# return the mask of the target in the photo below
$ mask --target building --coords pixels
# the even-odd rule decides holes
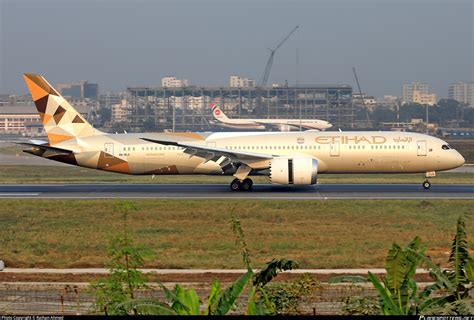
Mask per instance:
[[[366,95],[367,94],[364,93],[360,94],[353,94],[353,101],[356,106],[363,107],[367,108],[369,111],[373,111],[377,105],[377,101],[376,101],[375,97]]]
[[[172,76],[167,76],[162,78],[161,83],[162,87],[172,88],[176,88],[185,87],[189,86],[189,81],[186,79],[177,79],[176,77]]]
[[[299,119],[300,114],[302,118],[327,120],[336,127],[344,128],[352,128],[354,124],[354,113],[352,101],[352,87],[348,85],[301,85],[297,87],[250,87],[242,88],[217,86],[213,87],[191,86],[184,88],[152,87],[128,87],[132,114],[129,120],[132,127],[136,127],[137,132],[141,130],[140,125],[146,122],[154,121],[157,130],[196,131],[209,130],[213,129],[208,122],[213,119],[209,103],[219,103],[228,116],[232,118],[282,118]]]
[[[234,88],[240,88],[255,87],[255,80],[243,77],[236,75],[231,75],[229,78],[229,87]]]
[[[69,97],[75,99],[84,99],[86,98],[98,100],[99,94],[98,84],[94,83],[90,83],[86,81],[78,81],[80,82],[64,83],[57,84],[57,88],[60,94],[61,94],[65,97]]]
[[[377,104],[381,106],[391,107],[395,107],[399,104],[400,98],[396,96],[390,95],[384,95],[383,97],[379,97],[375,100],[377,100]]]
[[[34,104],[31,98],[31,94],[19,95],[2,94],[1,96],[0,94],[0,106],[5,106],[26,105],[32,105]]]
[[[429,94],[430,88],[428,84],[416,82],[411,82],[413,83],[407,83],[403,84],[403,95],[402,100],[403,104],[412,103],[414,102],[414,95],[416,91],[417,91],[422,94]]]
[[[0,134],[10,134],[32,136],[44,135],[44,128],[37,110],[34,105],[16,105],[14,106],[0,106]],[[77,111],[86,118],[90,110],[90,107],[81,105],[80,106],[74,105]]]
[[[130,105],[126,99],[123,99],[120,103],[112,104],[111,107],[111,120],[113,123],[122,122],[128,122],[132,112]]]
[[[23,135],[34,136],[41,135],[45,132],[38,113],[36,107],[32,106],[2,106],[0,109],[0,134],[8,134]]]
[[[436,105],[437,101],[437,97],[436,94],[432,93],[425,93],[418,91],[415,90],[413,93],[413,98],[412,102],[415,103],[432,106]]]
[[[457,102],[466,104],[469,106],[474,107],[474,82],[462,81],[450,84],[448,90],[448,98],[457,101]]]

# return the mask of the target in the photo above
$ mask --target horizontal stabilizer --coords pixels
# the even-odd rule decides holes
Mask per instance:
[[[30,142],[18,142],[15,144],[31,147],[31,149],[29,149],[23,150],[28,153],[32,153],[31,151],[35,152],[35,148],[43,154],[47,151],[48,158],[49,156],[62,155],[71,155],[73,152],[69,150],[64,149],[50,146],[48,143],[39,143],[42,141],[34,141]]]

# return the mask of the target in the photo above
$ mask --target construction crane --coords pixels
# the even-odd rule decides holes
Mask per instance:
[[[371,126],[370,116],[369,115],[368,110],[365,104],[365,102],[361,88],[359,82],[356,71],[355,67],[352,68],[354,76],[354,77],[356,81],[357,86],[359,91],[360,98],[363,106],[366,113],[367,121],[368,125]]]
[[[299,26],[294,27],[289,34],[284,38],[280,41],[280,42],[275,48],[271,49],[269,49],[270,51],[270,55],[267,62],[262,80],[261,85],[261,86],[265,86],[267,83],[271,69],[273,62],[274,56],[276,52],[288,39],[299,27]]]

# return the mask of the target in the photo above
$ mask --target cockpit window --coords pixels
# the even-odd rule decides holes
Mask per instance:
[[[449,150],[450,148],[450,146],[446,144],[444,145],[442,145],[442,149],[445,150]]]

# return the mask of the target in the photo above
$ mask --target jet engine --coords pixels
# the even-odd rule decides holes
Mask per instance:
[[[269,176],[272,183],[288,185],[292,184],[297,185],[311,185],[316,183],[317,180],[318,160],[308,157],[298,157],[288,158],[280,157],[272,160],[270,166],[270,174]]]

